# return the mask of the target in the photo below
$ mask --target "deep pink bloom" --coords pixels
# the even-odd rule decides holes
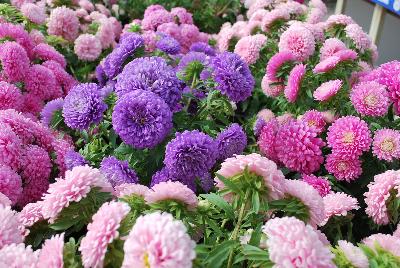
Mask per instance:
[[[357,49],[363,52],[371,47],[372,43],[372,41],[368,34],[364,32],[362,28],[357,24],[353,23],[355,24],[350,24],[346,26],[345,30],[346,34],[354,43]]]
[[[328,172],[334,175],[337,180],[345,180],[349,182],[353,180],[358,178],[362,173],[361,162],[356,156],[347,156],[340,153],[331,153],[326,158],[326,162],[325,167]]]
[[[323,114],[323,113],[316,110],[309,110],[301,116],[301,121],[307,122],[308,126],[313,127],[316,129],[318,134],[323,132],[325,128],[326,124]]]
[[[284,84],[276,81],[276,82],[271,81],[267,75],[266,73],[263,78],[261,83],[261,87],[263,91],[263,92],[266,96],[273,97],[273,98],[278,96],[283,92],[285,87]]]
[[[45,67],[41,65],[36,64],[31,66],[27,71],[28,75],[25,80],[25,87],[27,91],[35,96],[41,100],[49,99],[53,96],[56,96],[62,93],[59,91],[62,90],[58,86],[55,76],[52,71]]]
[[[63,261],[64,239],[64,233],[56,235],[55,235],[45,241],[40,251],[38,262],[42,267],[53,268],[58,268],[63,267],[64,262]]]
[[[10,206],[6,206],[0,205],[0,249],[7,245],[13,244],[17,244],[22,243],[24,238],[22,234],[20,228],[19,230],[20,225],[16,211],[13,211]],[[0,257],[0,264],[2,259]]]
[[[271,119],[270,121],[266,122],[264,126],[262,128],[257,143],[262,154],[269,159],[277,163],[279,162],[275,148],[275,145],[276,135],[279,129],[279,124],[277,120],[275,119]]]
[[[289,75],[287,84],[284,90],[284,94],[288,101],[292,103],[296,101],[298,95],[301,88],[301,84],[304,77],[306,73],[306,66],[302,64],[297,64],[291,71]]]
[[[389,100],[389,96],[385,86],[378,83],[374,81],[368,82],[361,82],[354,86],[351,91],[350,95],[350,99],[356,111],[362,115],[367,116],[382,116],[386,114],[388,110],[390,104]]]
[[[34,42],[33,41],[30,37],[28,32],[26,31],[22,25],[16,25],[9,23],[0,23],[0,39],[7,38],[5,39],[10,39],[15,41],[25,49],[28,56],[32,55],[31,54],[31,51],[34,46]]]
[[[43,43],[42,43],[35,46],[32,52],[33,56],[35,59],[39,59],[45,61],[50,61],[50,60],[54,61],[58,63],[64,68],[66,67],[66,61],[63,55],[60,53],[53,47],[47,44]]]
[[[356,52],[350,49],[343,49],[345,50],[341,50],[335,53],[334,56],[338,57],[340,61],[340,62],[352,60],[356,60],[358,55]]]
[[[325,59],[320,62],[314,67],[313,71],[315,74],[328,72],[329,71],[335,68],[340,62],[341,61],[339,57],[334,55]]]
[[[337,94],[337,92],[341,89],[342,85],[342,81],[340,80],[332,80],[322,84],[314,91],[313,96],[315,100],[322,101],[326,101],[328,100]]]
[[[363,240],[362,242],[369,247],[374,250],[375,250],[375,245],[377,244],[385,250],[388,251],[397,257],[400,257],[400,240],[396,237],[387,234],[383,234],[379,233],[378,234],[374,234],[364,239]]]
[[[364,253],[360,248],[355,246],[351,243],[343,240],[339,240],[341,241],[338,241],[338,247],[344,254],[346,258],[354,267],[359,268],[368,268],[369,266],[369,262],[367,257]]]
[[[0,109],[11,109],[20,110],[22,105],[22,95],[20,89],[15,86],[12,84],[2,81],[0,81]]]
[[[235,47],[234,52],[235,53],[239,55],[248,65],[254,64],[259,58],[260,56],[260,52],[261,48],[266,44],[267,38],[266,36],[261,34],[256,34],[258,35],[253,35],[244,37],[239,40]]]
[[[326,39],[323,45],[320,50],[320,60],[322,61],[332,56],[337,52],[342,50],[347,49],[346,45],[340,40],[336,38],[328,38],[330,39]]]
[[[292,25],[282,34],[279,43],[279,51],[288,51],[292,52],[295,56],[297,60],[302,61],[306,60],[314,53],[315,49],[315,40],[312,32],[306,28],[296,25]]]
[[[51,70],[55,76],[57,83],[62,86],[62,87],[64,94],[67,94],[71,88],[77,84],[78,82],[75,78],[68,73],[64,69],[58,62],[51,60],[44,62],[42,65]]]
[[[400,131],[391,129],[380,129],[375,132],[373,141],[372,146],[373,154],[379,159],[388,161],[392,161],[400,158]]]
[[[266,67],[266,74],[268,78],[272,81],[277,81],[278,79],[277,74],[282,65],[288,62],[290,62],[295,61],[295,57],[292,52],[288,51],[281,51],[283,52],[279,52],[273,56],[271,58],[268,63]]]
[[[396,113],[400,115],[400,76],[398,75],[400,71],[400,61],[392,61],[381,65],[377,70],[372,72],[372,76],[370,79],[374,80],[377,79],[377,82],[386,86],[387,86],[388,91],[391,99],[394,103],[394,108]]]
[[[323,198],[324,205],[325,211],[325,217],[324,221],[322,225],[326,224],[331,217],[338,216],[346,216],[348,212],[352,210],[356,210],[360,208],[357,199],[344,193],[338,192],[336,193],[330,193],[324,197]]]
[[[31,119],[34,120],[38,117],[37,116],[43,108],[44,104],[42,99],[38,96],[33,93],[25,93],[22,98],[23,102],[21,110],[27,117],[30,117],[26,114],[31,114]]]
[[[11,201],[13,205],[17,202],[22,192],[22,184],[21,177],[13,170],[9,167],[4,165],[0,165],[0,192],[8,197]]]
[[[27,71],[29,68],[29,59],[27,54],[24,48],[16,42],[6,42],[0,45],[0,58],[2,70],[2,74],[8,82],[19,82],[24,81],[25,76],[27,76]]]
[[[74,41],[78,35],[79,29],[79,22],[78,18],[73,10],[64,6],[58,7],[52,10],[47,24],[47,30],[48,34],[60,36],[69,41]]]
[[[115,195],[120,198],[126,196],[130,196],[134,195],[139,196],[144,198],[145,196],[150,190],[147,186],[139,184],[131,183],[125,183],[115,186],[114,191],[115,189]]]
[[[45,22],[46,18],[45,10],[43,6],[40,6],[36,4],[30,3],[26,3],[21,6],[21,10],[22,14],[26,17],[32,22],[36,24],[42,24]]]
[[[93,61],[97,59],[100,55],[102,51],[102,46],[100,40],[95,36],[91,34],[82,34],[75,40],[74,45],[74,51],[78,57],[80,59],[86,61]]]
[[[21,162],[21,158],[23,151],[22,144],[21,140],[11,128],[6,125],[2,125],[0,129],[0,165],[4,165],[8,166],[17,171],[19,169]]]
[[[311,175],[307,175],[303,174],[302,176],[302,180],[310,185],[319,192],[322,198],[331,192],[331,187],[329,181],[323,177],[318,177],[312,174]]]

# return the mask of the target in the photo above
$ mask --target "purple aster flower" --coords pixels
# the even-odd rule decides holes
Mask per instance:
[[[190,48],[190,51],[198,52],[202,52],[209,56],[215,56],[216,54],[214,48],[206,43],[202,42],[195,42],[197,43],[193,43]]]
[[[181,49],[181,47],[178,41],[169,35],[164,34],[162,35],[161,35],[159,40],[157,41],[156,46],[158,49],[168,54],[169,54],[173,55],[178,54]]]
[[[111,80],[109,81],[100,89],[100,93],[103,98],[107,98],[114,90],[116,82],[115,80]]]
[[[95,72],[96,78],[98,82],[98,83],[100,86],[104,86],[105,85],[107,81],[106,74],[105,74],[103,66],[100,64],[96,67]]]
[[[193,72],[193,71],[197,71],[199,73],[203,70],[206,65],[208,65],[208,56],[205,54],[201,52],[190,52],[188,53],[182,57],[176,69],[177,69],[178,72],[187,71],[184,69],[186,69],[190,66],[189,68],[193,69],[194,68],[199,70],[190,70]],[[194,64],[196,64],[199,66],[194,66]]]
[[[166,61],[160,57],[144,57],[135,59],[125,66],[121,74],[118,76],[115,88],[118,98],[130,92],[137,90],[141,90],[150,91],[156,94],[166,102],[172,111],[174,111],[178,103],[181,99],[184,83],[177,78],[175,72],[171,66],[168,66]]]
[[[89,162],[79,153],[72,150],[69,150],[65,155],[64,160],[67,170],[71,170],[75,167],[80,166],[84,166],[89,164]]]
[[[245,148],[247,144],[247,137],[242,128],[239,124],[234,123],[224,130],[217,136],[216,141],[218,148],[218,155],[217,160],[224,160],[237,154],[242,153]]]
[[[161,182],[172,181],[173,181],[170,176],[167,168],[163,167],[162,169],[153,174],[150,185],[150,187],[152,187],[157,184]]]
[[[58,111],[61,111],[63,107],[64,101],[62,98],[58,98],[47,103],[43,108],[41,112],[41,122],[47,126],[50,126],[54,113]]]
[[[255,122],[254,124],[253,131],[255,136],[258,137],[260,134],[262,129],[266,124],[265,120],[262,118],[258,117]]]
[[[213,178],[212,178],[210,173],[205,173],[200,179],[200,183],[201,187],[205,192],[209,192],[213,188],[215,183]]]
[[[100,165],[100,170],[102,174],[106,177],[113,187],[120,185],[124,183],[138,183],[138,178],[134,170],[130,168],[127,161],[119,161],[115,156],[110,156],[103,159]]]
[[[167,144],[166,149],[164,163],[173,177],[191,179],[200,178],[214,166],[218,154],[216,143],[210,136],[196,130],[191,131],[185,131],[182,133],[176,133],[176,137]]]
[[[255,84],[255,81],[253,77],[247,64],[242,60],[240,56],[234,53],[228,52],[224,52],[211,59],[210,65],[213,71],[213,77],[217,85],[216,89],[221,91],[222,94],[227,95],[230,100],[236,102],[242,101],[248,98],[251,94]]]
[[[127,32],[121,36],[120,42],[114,50],[105,58],[103,66],[104,72],[109,79],[113,78],[119,73],[122,66],[126,59],[136,51],[140,47],[144,46],[144,40],[139,34]]]
[[[65,98],[63,106],[63,115],[65,123],[70,127],[74,129],[78,129],[82,130],[86,129],[93,123],[97,124],[102,120],[103,114],[106,109],[107,109],[107,105],[103,101],[103,99],[99,91],[98,86],[94,83],[82,83],[84,84],[79,84],[73,87]]]
[[[126,94],[116,102],[112,116],[113,128],[125,143],[137,149],[152,148],[161,142],[169,133],[172,128],[172,113],[165,101],[151,91],[137,90],[133,91],[133,92]]]

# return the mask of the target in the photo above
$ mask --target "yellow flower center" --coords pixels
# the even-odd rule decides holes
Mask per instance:
[[[347,163],[343,162],[339,162],[337,166],[337,167],[339,171],[343,171],[347,170],[348,166],[347,167]]]
[[[386,139],[381,143],[380,147],[382,151],[387,152],[393,152],[395,147],[395,144],[393,140],[389,138]]]
[[[143,257],[144,265],[146,268],[151,268],[149,260],[149,256],[147,252],[146,252]]]
[[[378,103],[378,99],[375,95],[369,94],[371,95],[367,95],[364,99],[364,101],[367,106],[373,107]]]
[[[309,126],[316,126],[316,121],[314,120],[309,120],[308,123]]]
[[[347,132],[345,133],[344,134],[342,140],[345,143],[350,144],[348,143],[353,143],[355,136],[353,132]]]

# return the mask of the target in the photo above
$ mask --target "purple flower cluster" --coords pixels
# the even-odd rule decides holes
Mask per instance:
[[[161,34],[160,36],[161,36],[159,40],[157,41],[156,46],[158,49],[168,54],[173,55],[178,54],[181,49],[181,47],[178,41],[172,37],[165,34]]]
[[[216,54],[216,53],[213,47],[212,47],[206,43],[202,42],[195,42],[197,43],[193,43],[190,48],[190,51],[197,52],[202,52],[209,56],[215,56]]]
[[[241,154],[245,148],[247,144],[247,137],[243,130],[241,126],[235,123],[227,128],[218,135],[216,139],[218,151],[218,160],[224,160],[237,154]]]
[[[62,98],[58,98],[47,103],[43,108],[41,112],[41,122],[47,126],[51,126],[50,125],[53,119],[54,113],[58,111],[61,111],[63,107],[64,101]]]
[[[111,156],[103,159],[100,165],[100,170],[102,174],[106,177],[113,187],[126,183],[138,183],[138,178],[134,170],[129,167],[129,163],[126,161],[119,161],[115,156]]]
[[[72,150],[69,150],[65,155],[64,160],[67,170],[71,170],[75,167],[80,166],[84,166],[89,164],[89,162],[79,153]]]

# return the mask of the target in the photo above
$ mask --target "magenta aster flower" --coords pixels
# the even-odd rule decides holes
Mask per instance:
[[[368,34],[364,32],[362,28],[358,25],[358,24],[354,23],[346,26],[345,29],[346,34],[354,43],[357,49],[363,52],[364,51],[370,48],[372,44],[372,41]]]
[[[313,71],[314,74],[323,73],[327,72],[335,68],[340,62],[341,61],[339,57],[334,55],[327,58],[318,63],[314,68]]]
[[[301,121],[306,122],[308,126],[313,127],[316,129],[318,134],[322,133],[324,131],[326,124],[323,113],[316,110],[310,110],[308,111],[302,115],[301,120]]]
[[[347,156],[340,153],[333,153],[327,156],[326,161],[325,167],[329,173],[333,174],[337,180],[345,180],[349,182],[353,180],[358,178],[362,173],[361,162],[356,156]]]
[[[286,21],[290,19],[290,14],[288,10],[284,8],[276,8],[278,9],[274,9],[264,15],[261,22],[261,27],[262,31],[267,32],[269,32],[271,27],[275,23],[278,21]]]
[[[336,38],[328,38],[330,39],[326,39],[323,45],[320,50],[320,60],[322,61],[332,56],[336,53],[347,48],[345,44],[340,40]]]
[[[12,84],[8,83],[4,81],[0,81],[0,109],[4,110],[7,109],[11,109],[20,110],[22,105],[22,97],[21,90],[17,87]]]
[[[102,51],[102,48],[100,40],[95,36],[91,34],[81,34],[74,42],[74,51],[78,58],[85,61],[93,61],[97,59],[100,55]]]
[[[125,183],[119,185],[114,188],[115,192],[115,195],[120,198],[125,196],[129,196],[134,195],[139,196],[144,198],[145,196],[150,190],[148,187],[140,184],[129,183]]]
[[[32,39],[30,38],[29,34],[24,28],[22,25],[15,25],[11,23],[0,23],[0,38],[10,39],[15,41],[23,47],[28,55],[29,56],[31,56],[31,52],[33,47],[34,47],[34,43]]]
[[[53,47],[47,44],[43,43],[41,43],[34,47],[32,51],[33,56],[35,59],[39,59],[45,61],[54,61],[58,63],[64,68],[66,67],[66,61],[63,55],[60,53]]]
[[[295,61],[295,57],[293,53],[289,51],[283,51],[279,52],[271,57],[266,67],[266,74],[268,78],[272,81],[276,81],[279,80],[277,76],[277,74],[282,65],[288,62],[290,62]]]
[[[284,90],[285,87],[283,83],[276,84],[274,84],[278,82],[276,80],[275,82],[270,80],[267,74],[265,74],[262,80],[261,85],[263,92],[266,96],[272,97],[276,97],[280,95]]]
[[[12,210],[10,206],[4,206],[0,205],[0,249],[7,245],[14,244],[22,243],[24,238],[22,233],[20,229],[20,224],[18,220],[18,216],[16,211]],[[0,262],[1,264],[1,257]]]
[[[331,187],[329,181],[323,177],[318,177],[312,174],[311,175],[307,175],[303,174],[302,176],[302,180],[310,185],[319,192],[320,196],[323,197],[327,195],[331,192]]]
[[[40,251],[39,257],[38,259],[38,263],[44,267],[51,268],[58,268],[63,267],[64,262],[63,261],[64,239],[64,233],[56,235],[55,235],[45,241]]]
[[[58,7],[52,10],[47,24],[47,33],[51,35],[55,35],[60,36],[69,41],[74,41],[78,35],[79,29],[80,24],[75,12],[71,9],[64,6]]]
[[[335,96],[342,86],[343,81],[336,79],[338,80],[333,80],[326,82],[322,84],[314,91],[313,96],[315,100],[322,101],[326,101]]]
[[[87,227],[88,231],[85,237],[81,241],[79,249],[82,255],[82,263],[85,268],[96,267],[102,267],[107,250],[108,245],[110,244],[119,237],[118,229],[122,220],[126,217],[130,210],[129,204],[123,202],[111,201],[103,204],[93,216],[92,221]]]
[[[15,134],[11,128],[5,125],[0,128],[0,165],[6,165],[17,171],[20,166],[21,162],[20,160],[23,152],[22,149],[22,143],[20,138]]]
[[[341,154],[354,157],[361,155],[363,151],[368,151],[370,147],[371,143],[371,137],[369,129],[367,123],[358,117],[352,116],[345,116],[338,119],[329,127],[327,137],[327,141],[329,146],[335,151]]]
[[[28,71],[26,71],[28,76],[25,80],[25,87],[28,92],[32,95],[36,97],[40,100],[47,100],[52,99],[53,96],[57,97],[61,97],[63,95],[61,89],[58,85],[55,76],[51,70],[47,68],[42,65],[35,64],[30,67]]]
[[[295,120],[294,116],[290,113],[285,112],[285,113],[281,115],[276,117],[277,120],[280,125],[281,126],[282,126],[291,121],[291,120]]]
[[[250,65],[255,63],[258,60],[260,56],[260,52],[261,48],[266,44],[267,38],[265,35],[261,34],[258,34],[254,35],[243,37],[239,40],[235,47],[234,52],[240,56],[246,63]]]
[[[348,212],[352,210],[356,210],[360,208],[357,199],[344,193],[338,192],[336,193],[330,193],[324,197],[323,198],[324,205],[325,209],[325,218],[322,224],[323,225],[325,225],[331,217],[336,216],[346,216]]]
[[[22,184],[21,177],[13,170],[9,167],[4,165],[0,165],[0,192],[8,197],[11,201],[13,205],[17,202],[22,192]]]
[[[334,56],[338,57],[340,60],[340,62],[352,60],[356,60],[358,55],[357,52],[354,51],[350,49],[345,49],[340,51],[339,51],[334,54]]]
[[[360,248],[355,246],[351,243],[343,240],[339,240],[341,241],[338,241],[338,247],[344,254],[346,258],[354,267],[359,268],[368,268],[369,266],[369,262],[367,257],[364,253]]]
[[[390,192],[394,189],[400,189],[400,171],[389,170],[381,174],[375,176],[373,181],[368,184],[368,191],[364,193],[365,199],[365,203],[367,204],[366,213],[368,216],[372,218],[375,223],[381,225],[385,225],[389,223],[389,218],[387,206],[387,202],[390,196]]]
[[[289,75],[287,85],[284,90],[285,97],[286,97],[289,102],[295,102],[299,93],[299,91],[301,87],[302,80],[304,77],[306,73],[306,66],[302,64],[297,64],[291,71]]]
[[[260,132],[259,138],[257,142],[258,145],[261,153],[266,157],[276,163],[280,163],[279,162],[275,148],[276,135],[279,129],[279,124],[277,120],[275,119],[269,120],[271,121],[265,123]]]
[[[386,129],[382,129],[376,131],[374,135],[373,144],[372,143],[373,154],[379,159],[389,161],[400,158],[400,133],[398,130]]]
[[[385,86],[378,83],[374,81],[368,82],[361,82],[354,86],[351,91],[350,95],[350,99],[356,111],[362,115],[367,116],[382,116],[386,114],[388,110],[390,104],[389,100],[389,96]]]
[[[311,226],[305,224],[301,221],[293,217],[284,217],[282,218],[276,218],[268,220],[262,229],[268,238],[266,242],[270,258],[276,267],[310,267],[331,268],[335,267],[332,261],[334,256],[329,249],[320,238],[321,236],[319,232]]]
[[[18,244],[13,244],[7,245],[0,249],[0,263],[1,267],[8,267],[29,268],[33,268],[37,267],[37,264],[39,251],[34,252],[30,246],[24,247],[26,246],[22,243]]]
[[[297,60],[302,61],[306,60],[314,53],[315,49],[315,40],[312,32],[306,28],[297,25],[293,25],[286,30],[281,36],[279,43],[279,51],[288,51],[292,52],[295,56]]]
[[[377,244],[385,250],[389,251],[391,253],[396,257],[400,257],[400,240],[396,237],[390,236],[392,235],[377,233],[379,234],[374,234],[366,238],[364,238],[362,242],[369,247],[374,250],[375,250],[375,245]]]
[[[24,81],[26,75],[29,68],[29,60],[28,55],[24,48],[16,42],[6,42],[0,45],[0,60],[2,67],[2,76],[4,76],[5,80],[9,82],[19,82]]]
[[[317,130],[313,127],[309,127],[306,122],[292,120],[280,128],[276,136],[275,149],[279,160],[289,169],[295,171],[308,174],[312,173],[320,169],[320,166],[324,160],[321,148],[325,145],[322,139],[317,136]]]

